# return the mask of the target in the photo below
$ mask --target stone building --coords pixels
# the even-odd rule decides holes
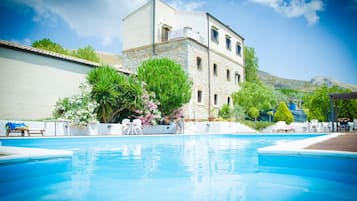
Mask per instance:
[[[209,117],[216,117],[219,109],[224,104],[233,104],[231,94],[239,90],[240,84],[244,79],[244,62],[243,57],[244,38],[212,15],[206,12],[201,12],[181,11],[171,7],[160,0],[152,0],[127,16],[123,20],[123,67],[134,72],[141,62],[153,57],[166,57],[174,60],[180,64],[189,76],[193,84],[191,101],[184,107],[185,119],[206,119]]]

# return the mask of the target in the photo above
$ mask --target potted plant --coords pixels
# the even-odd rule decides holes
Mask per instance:
[[[97,122],[95,110],[98,105],[95,101],[91,99],[90,94],[91,89],[89,85],[83,82],[80,86],[81,94],[74,95],[74,96],[61,99],[56,102],[55,108],[53,113],[56,119],[62,120],[69,121],[70,131],[70,135],[89,135],[88,124],[91,123]]]

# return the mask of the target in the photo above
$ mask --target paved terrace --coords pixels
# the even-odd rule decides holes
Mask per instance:
[[[357,152],[357,133],[345,133],[345,134],[322,142],[311,145],[305,148],[306,149],[325,150],[338,151],[342,151]]]

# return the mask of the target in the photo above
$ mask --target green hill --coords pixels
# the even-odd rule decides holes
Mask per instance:
[[[345,88],[350,89],[353,91],[357,91],[357,85],[348,84],[340,82],[334,79],[325,77],[319,76],[313,78],[309,81],[297,80],[283,78],[269,74],[269,73],[261,71],[259,71],[258,74],[263,83],[276,89],[292,89],[304,92],[310,92],[314,90],[318,87],[323,85],[324,84],[331,86],[336,85]]]

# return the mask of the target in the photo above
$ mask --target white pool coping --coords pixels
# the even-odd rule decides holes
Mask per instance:
[[[271,146],[265,147],[258,149],[258,154],[261,155],[261,154],[266,155],[302,155],[309,156],[307,155],[316,156],[327,156],[336,157],[353,158],[357,159],[357,153],[355,152],[341,151],[321,150],[309,149],[304,149],[307,147],[311,145],[325,141],[345,134],[335,133],[334,134],[330,134],[311,138],[300,140],[285,143]]]
[[[72,157],[73,153],[72,151],[60,150],[56,150],[37,148],[26,148],[22,147],[6,146],[0,146],[0,164],[22,162],[33,160],[53,159],[54,158],[63,158]]]

